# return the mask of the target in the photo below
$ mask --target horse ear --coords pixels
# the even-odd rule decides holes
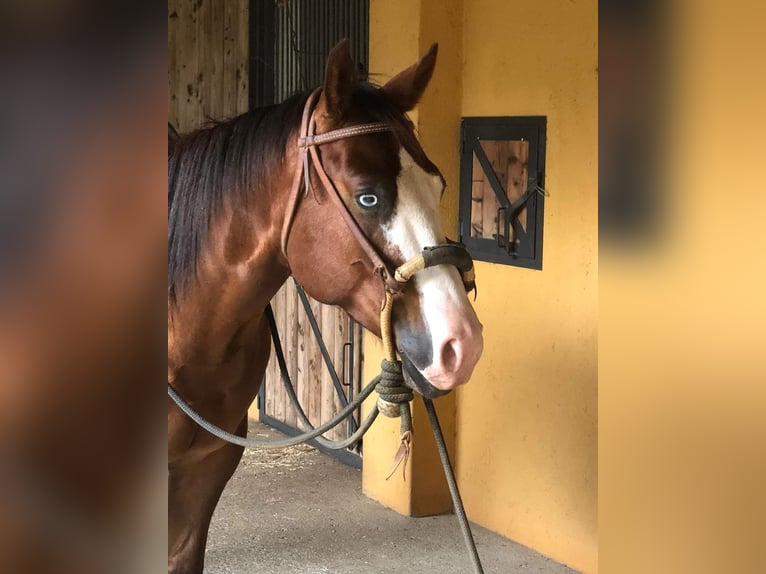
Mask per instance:
[[[395,105],[403,112],[408,112],[416,106],[423,94],[432,76],[436,62],[438,47],[438,43],[433,43],[426,54],[416,63],[395,76],[384,85],[383,89]]]
[[[317,107],[319,122],[323,119],[335,122],[341,120],[348,109],[352,93],[357,80],[357,72],[352,61],[348,39],[343,39],[333,48],[328,57],[325,73],[324,86]]]

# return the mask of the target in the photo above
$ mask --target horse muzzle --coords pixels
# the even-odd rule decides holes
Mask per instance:
[[[390,319],[390,310],[399,297],[388,293],[382,315],[381,326],[385,348],[396,338],[396,349],[401,357],[406,381],[409,386],[428,398],[440,396],[468,381],[483,350],[482,326],[466,297],[461,293],[460,280],[465,291],[476,290],[472,259],[464,247],[456,242],[427,248],[396,269],[394,277],[403,286],[418,273],[419,318],[414,319],[410,311],[408,321],[400,312],[397,324],[393,325]],[[460,279],[450,269],[435,269],[444,265],[452,266],[458,271]],[[391,350],[387,350],[387,356],[393,356]]]
[[[416,391],[424,397],[430,399],[434,399],[449,393],[451,389],[440,389],[431,384],[419,370],[414,365],[405,352],[400,351],[399,354],[402,364],[405,383],[411,388]]]

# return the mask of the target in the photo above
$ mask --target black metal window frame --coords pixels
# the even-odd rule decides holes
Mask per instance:
[[[545,191],[545,167],[547,118],[543,116],[514,116],[508,117],[463,117],[461,124],[461,146],[459,220],[460,240],[469,250],[474,259],[542,271],[543,259],[543,236]],[[527,192],[515,202],[511,202],[493,170],[480,144],[480,140],[507,141],[527,141],[529,146]],[[475,153],[501,207],[498,211],[496,231],[494,239],[471,237],[472,184]],[[518,219],[519,211],[526,206],[527,210],[527,224],[525,231]],[[511,229],[518,241],[508,241]]]

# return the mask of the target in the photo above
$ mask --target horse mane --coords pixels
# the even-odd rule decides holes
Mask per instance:
[[[238,208],[246,209],[247,197],[262,181],[269,168],[283,161],[289,138],[299,126],[309,91],[297,93],[279,104],[255,109],[228,120],[213,122],[208,126],[180,136],[169,146],[168,169],[168,293],[170,301],[176,303],[196,273],[198,259],[206,240],[210,224],[227,200]],[[393,106],[377,85],[361,82],[352,96],[352,107],[368,116],[370,121],[381,121],[390,123],[398,140],[417,160],[419,155],[425,157],[406,115]]]
[[[171,301],[176,301],[196,271],[199,255],[205,243],[210,223],[219,212],[228,198],[238,207],[245,207],[248,193],[256,187],[269,168],[283,159],[289,137],[299,123],[308,93],[299,93],[279,104],[256,109],[228,120],[215,122],[208,126],[180,136],[174,144],[168,159],[168,291]]]

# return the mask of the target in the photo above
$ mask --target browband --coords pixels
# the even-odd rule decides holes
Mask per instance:
[[[342,199],[337,189],[324,170],[317,152],[317,146],[351,137],[381,132],[392,131],[392,127],[387,123],[377,122],[333,130],[320,134],[313,134],[316,124],[313,107],[321,89],[317,89],[308,97],[304,110],[298,140],[299,153],[303,155],[296,168],[286,217],[281,239],[282,250],[286,258],[290,231],[300,199],[301,174],[303,174],[305,193],[311,188],[310,169],[312,164],[330,199],[334,204],[360,245],[372,262],[376,273],[382,277],[388,289],[393,292],[400,292],[403,286],[395,280],[393,270],[380,254],[361,228]]]
[[[299,137],[298,142],[298,146],[302,148],[307,148],[312,146],[319,145],[355,136],[388,131],[392,130],[389,124],[382,122],[377,122],[333,130],[322,134],[308,135]]]

